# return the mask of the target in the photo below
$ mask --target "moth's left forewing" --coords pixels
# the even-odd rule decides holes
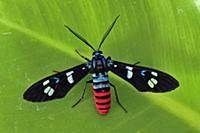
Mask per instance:
[[[82,64],[69,69],[58,73],[45,78],[37,82],[27,89],[23,96],[26,100],[34,102],[42,102],[60,98],[64,97],[72,87],[88,74],[90,70],[87,66],[86,64]]]
[[[178,81],[175,78],[168,74],[158,70],[146,67],[133,65],[120,62],[114,60],[112,66],[110,66],[110,70],[114,73],[130,83],[131,84],[138,90],[144,92],[163,92],[170,91],[178,87],[179,85]]]

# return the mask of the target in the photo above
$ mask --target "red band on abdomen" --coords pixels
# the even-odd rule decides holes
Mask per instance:
[[[97,96],[105,96],[110,94],[110,91],[106,92],[95,92],[94,90],[94,95]]]
[[[102,105],[96,104],[96,106],[98,109],[101,108],[108,108],[112,105],[110,103],[108,104]]]
[[[95,97],[94,96],[95,102],[101,103],[105,103],[111,101],[111,97],[106,99],[98,99]]]

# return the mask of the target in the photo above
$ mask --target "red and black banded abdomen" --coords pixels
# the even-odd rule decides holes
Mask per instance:
[[[103,115],[108,113],[111,106],[111,96],[110,87],[103,88],[99,89],[94,89],[94,85],[93,84],[94,99],[96,107],[99,113]]]

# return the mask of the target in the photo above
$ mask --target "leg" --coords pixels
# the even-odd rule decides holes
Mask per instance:
[[[114,89],[117,102],[122,109],[127,113],[127,111],[120,102],[117,94],[116,88],[111,82],[110,84]]]
[[[84,96],[86,89],[88,83],[92,83],[92,80],[88,80],[90,81],[87,81],[84,87],[83,93],[82,94],[80,98],[72,107],[73,108],[80,103],[80,102],[84,97]]]
[[[140,63],[140,61],[137,61],[137,62],[132,65],[136,65]]]
[[[79,53],[77,49],[74,51],[80,56],[87,61],[91,61],[90,60]]]
[[[58,73],[60,72],[56,70],[53,70],[53,72],[57,74]]]

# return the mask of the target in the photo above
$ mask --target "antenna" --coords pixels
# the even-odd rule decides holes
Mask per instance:
[[[89,62],[90,60],[86,57],[79,53],[79,52],[76,48],[75,52],[81,57]]]
[[[97,51],[91,46],[93,45],[89,45],[91,44],[79,34],[74,31],[69,27],[66,25],[64,25],[67,29],[77,37],[82,41],[94,51]]]
[[[118,15],[110,26],[105,33],[99,45],[98,50],[99,51],[101,47],[101,46],[105,40],[112,29],[120,15]]]

